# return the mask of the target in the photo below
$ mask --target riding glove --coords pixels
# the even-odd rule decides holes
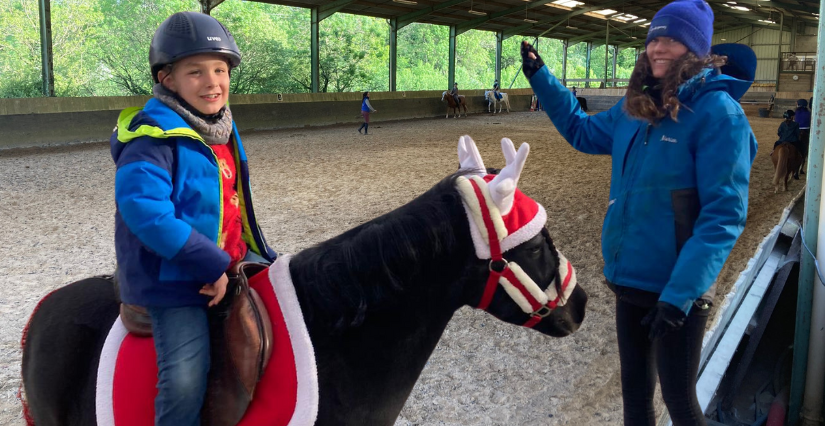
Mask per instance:
[[[525,76],[528,80],[545,65],[543,61],[534,47],[526,41],[523,41],[521,47],[521,54],[523,62],[522,70]],[[535,59],[529,58],[529,53],[533,53],[535,55]]]
[[[685,313],[680,309],[666,302],[659,301],[643,319],[641,323],[644,326],[650,328],[648,337],[652,341],[657,338],[664,336],[669,333],[677,330],[683,326],[686,318]]]

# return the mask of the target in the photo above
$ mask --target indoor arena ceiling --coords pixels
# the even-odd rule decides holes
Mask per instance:
[[[604,45],[608,22],[609,24],[608,44],[629,47],[643,43],[649,22],[657,10],[669,1],[651,0],[451,0],[444,1],[424,0],[251,0],[260,2],[306,8],[317,8],[319,19],[337,12],[397,20],[399,28],[411,23],[424,23],[456,27],[457,35],[472,29],[499,32],[503,32],[505,39],[514,36],[530,37],[541,36],[568,40],[572,43],[589,41]],[[753,0],[709,0],[715,15],[715,32],[753,25],[778,29],[781,20],[786,31],[796,25],[798,31],[801,25],[818,26],[819,1],[800,0],[761,1]]]

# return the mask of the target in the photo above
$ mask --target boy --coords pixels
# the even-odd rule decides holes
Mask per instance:
[[[216,305],[224,297],[228,280],[225,271],[240,260],[273,261],[276,255],[267,245],[254,218],[246,156],[227,104],[231,70],[239,65],[241,56],[233,37],[220,22],[208,15],[192,12],[174,13],[159,26],[151,42],[149,60],[154,81],[153,96],[143,108],[130,108],[121,113],[111,141],[112,155],[117,167],[115,182],[116,217],[115,240],[121,298],[124,303],[144,306],[150,314],[158,365],[158,392],[155,402],[155,426],[199,426],[210,361],[207,307]]]

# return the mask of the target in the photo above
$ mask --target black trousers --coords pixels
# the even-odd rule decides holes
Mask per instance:
[[[616,325],[621,366],[621,379],[625,426],[654,426],[656,422],[653,400],[657,374],[660,382],[664,401],[675,426],[706,425],[704,415],[698,404],[695,386],[700,358],[702,341],[710,309],[693,306],[682,328],[652,341],[648,337],[649,328],[641,325],[642,319],[649,313],[657,298],[658,294],[643,292],[655,297],[642,297],[642,301],[617,292],[616,315]],[[639,290],[632,290],[638,294]]]

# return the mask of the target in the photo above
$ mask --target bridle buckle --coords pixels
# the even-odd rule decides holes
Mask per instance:
[[[537,310],[532,313],[531,316],[535,317],[544,318],[548,316],[552,313],[554,309],[549,307],[545,305],[543,305]]]
[[[508,267],[509,263],[506,259],[503,258],[496,260],[491,259],[488,265],[488,270],[491,272],[495,272],[500,274],[504,272]]]

